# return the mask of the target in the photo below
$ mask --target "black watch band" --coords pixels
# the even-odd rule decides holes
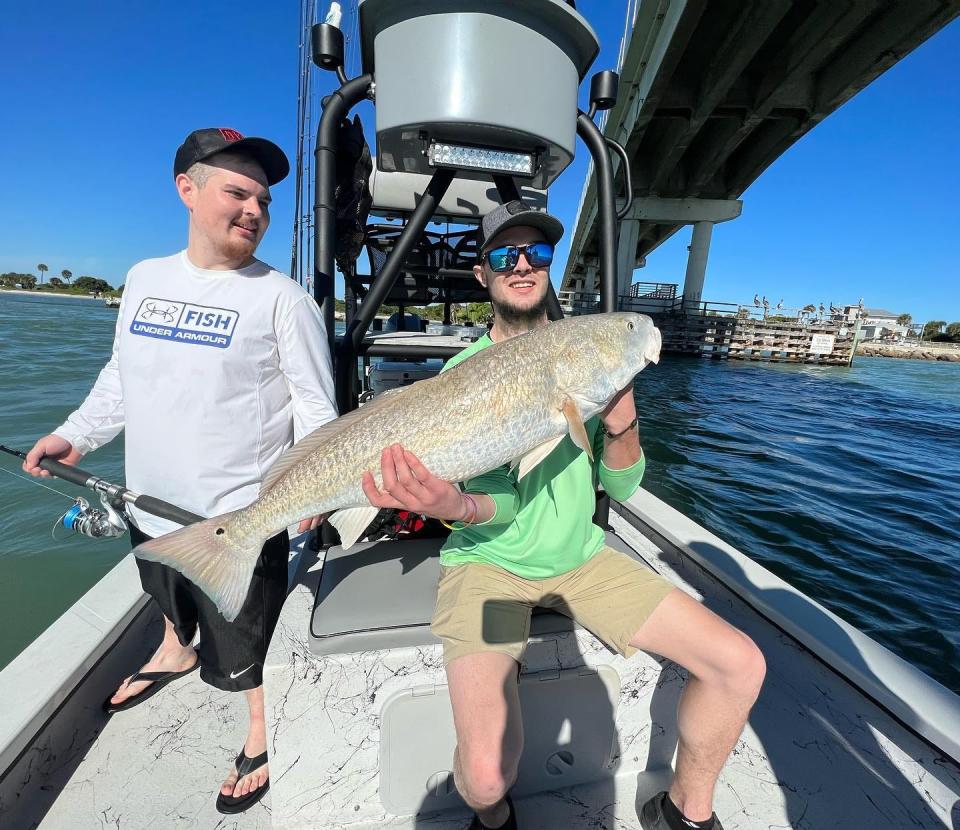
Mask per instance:
[[[638,417],[635,417],[626,428],[616,433],[613,433],[608,430],[605,424],[601,420],[601,428],[604,434],[609,438],[617,438],[623,435],[629,431],[637,427],[638,423]]]

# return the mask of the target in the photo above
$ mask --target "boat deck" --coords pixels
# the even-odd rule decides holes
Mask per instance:
[[[314,554],[297,549],[292,558],[293,588],[272,645],[267,668],[288,670],[289,686],[268,693],[268,729],[272,739],[274,791],[244,815],[222,817],[213,807],[218,787],[244,738],[246,705],[243,697],[207,687],[194,672],[139,707],[107,719],[98,709],[104,694],[148,652],[159,635],[159,619],[149,607],[139,613],[116,646],[100,657],[55,716],[67,722],[34,739],[0,780],[0,826],[54,830],[101,828],[411,827],[450,830],[466,826],[467,813],[461,809],[418,816],[389,816],[379,803],[377,770],[379,722],[374,702],[390,683],[444,682],[438,646],[320,658],[308,652],[306,631],[320,566]],[[902,724],[804,646],[728,589],[677,545],[649,528],[611,513],[614,532],[652,567],[754,638],[767,657],[768,677],[748,726],[724,770],[716,794],[716,810],[727,830],[786,827],[820,830],[824,828],[960,828],[960,773],[954,752],[941,752]],[[517,799],[522,828],[638,828],[637,806],[668,783],[677,740],[674,711],[685,677],[675,665],[642,653],[626,662],[581,630],[531,643],[523,674],[574,665],[615,668],[622,680],[615,714],[617,735],[608,778],[594,783]],[[319,714],[336,726],[340,717],[360,739],[351,758],[340,759],[309,722]],[[117,566],[130,590],[135,590],[135,569],[126,561]],[[335,811],[358,819],[338,822],[316,820]],[[647,494],[641,494],[648,510],[670,510]],[[289,735],[295,735],[295,757],[291,761]],[[670,511],[668,523],[684,522]]]
[[[716,793],[716,810],[727,830],[786,827],[820,830],[824,828],[960,828],[960,771],[955,762],[907,729],[794,639],[767,620],[672,545],[659,538],[657,544],[618,515],[610,515],[615,532],[657,570],[754,638],[768,659],[767,680],[748,727],[725,768]],[[35,772],[19,794],[26,802],[35,787],[45,787],[31,822],[15,825],[48,828],[268,828],[273,826],[272,793],[243,816],[220,816],[213,807],[217,789],[244,737],[244,698],[205,687],[195,672],[155,697],[150,703],[103,721],[91,699],[74,714],[78,724],[97,722],[93,731],[78,725],[72,750],[52,756],[37,750]],[[522,828],[639,828],[635,810],[644,798],[667,785],[676,745],[674,710],[684,677],[674,665],[641,653],[627,667],[631,681],[622,684],[617,722],[620,726],[608,780],[517,800]],[[323,673],[344,670],[352,661],[310,655],[304,643],[318,566],[307,553],[295,557],[296,579],[271,650],[271,660],[286,652],[293,682],[266,717],[284,719],[289,730],[310,710],[338,707],[325,695],[337,687]],[[281,827],[411,827],[449,830],[465,826],[466,812],[458,810],[419,817],[385,817],[371,823],[317,823],[317,806],[332,799],[363,816],[377,800],[376,768],[353,778],[332,776],[321,746],[305,731],[297,761],[273,764],[274,783],[307,767],[327,771],[312,779],[311,793],[301,793],[296,810],[277,809]],[[625,677],[624,661],[579,631],[575,640],[556,646],[557,660],[573,646],[586,666],[612,665]],[[442,666],[430,647],[417,649],[419,670],[443,683]],[[384,682],[375,670],[363,676],[338,680],[351,686]],[[356,709],[352,722],[365,729],[367,711]],[[369,758],[376,758],[378,735],[372,734]]]
[[[266,830],[271,827],[268,793],[265,800],[241,816],[223,816],[214,807],[217,792],[244,740],[246,732],[246,703],[243,695],[221,691],[205,685],[195,671],[164,689],[147,703],[109,718],[98,713],[99,700],[88,700],[79,714],[80,721],[96,723],[95,729],[84,729],[72,752],[38,758],[38,765],[60,791],[47,812],[26,826],[57,830],[116,828],[122,830],[197,828],[243,828]],[[158,643],[162,630],[158,616],[148,621],[146,643]]]
[[[960,772],[955,765],[907,730],[792,638],[764,618],[664,539],[657,545],[617,515],[610,518],[617,535],[660,572],[754,638],[767,656],[769,668],[765,687],[745,733],[724,770],[716,795],[716,809],[726,828],[858,828],[951,827],[960,813]],[[450,830],[465,827],[465,812],[434,813],[415,817],[390,816],[382,807],[378,763],[382,755],[386,706],[399,688],[444,688],[439,646],[321,657],[309,654],[302,620],[310,613],[317,569],[303,574],[285,609],[268,661],[268,671],[280,671],[282,693],[267,707],[278,752],[273,774],[290,777],[279,785],[273,801],[278,827],[408,827]],[[595,669],[612,666],[622,680],[615,712],[618,733],[607,779],[601,782],[517,799],[522,828],[639,828],[636,806],[667,783],[676,746],[675,707],[685,677],[673,664],[641,654],[628,661],[610,653],[586,631],[532,640],[522,673],[542,677],[579,665]],[[310,741],[302,739],[294,752],[287,731],[315,735],[323,757],[309,756]],[[431,732],[443,731],[443,724],[431,721]],[[278,663],[287,658],[286,674]],[[419,747],[409,753],[413,764]]]

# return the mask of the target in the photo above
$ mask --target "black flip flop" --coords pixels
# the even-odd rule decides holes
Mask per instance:
[[[216,802],[216,809],[222,814],[236,814],[244,811],[259,801],[265,795],[269,788],[269,777],[263,785],[241,797],[226,796],[219,793]],[[264,765],[268,763],[268,755],[266,751],[251,759],[245,755],[244,748],[235,760],[235,765],[238,775],[238,780]]]
[[[137,672],[131,678],[130,683],[141,681],[148,681],[152,684],[138,694],[128,698],[118,704],[111,703],[111,699],[115,693],[111,693],[104,701],[102,705],[103,711],[108,714],[128,710],[148,699],[169,683],[199,668],[199,655],[193,666],[180,672]]]

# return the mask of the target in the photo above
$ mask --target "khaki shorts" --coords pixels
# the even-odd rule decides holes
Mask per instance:
[[[443,641],[445,665],[464,655],[481,652],[506,653],[521,663],[530,630],[531,613],[534,607],[545,607],[564,614],[589,630],[611,648],[627,657],[638,651],[628,643],[665,596],[674,589],[673,585],[648,567],[623,553],[605,546],[582,566],[562,575],[542,580],[527,580],[491,564],[469,563],[441,568],[437,603],[430,630]]]

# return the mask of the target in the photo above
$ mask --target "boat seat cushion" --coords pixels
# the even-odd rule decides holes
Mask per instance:
[[[444,539],[429,539],[395,540],[356,544],[348,552],[337,546],[329,549],[322,569],[310,627],[310,650],[317,655],[330,655],[436,644],[440,642],[429,628],[434,610],[439,572],[439,551]],[[568,617],[545,609],[535,609],[531,624],[531,636],[570,631],[576,626]],[[607,544],[636,557],[635,553],[612,533],[607,532]]]

